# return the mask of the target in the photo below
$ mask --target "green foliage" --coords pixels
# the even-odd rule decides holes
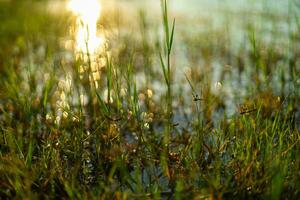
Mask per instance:
[[[288,52],[282,51],[271,44],[264,43],[261,34],[250,24],[246,27],[248,39],[240,52],[231,51],[224,30],[211,30],[194,35],[182,36],[183,44],[179,43],[179,19],[170,23],[167,0],[162,0],[162,12],[163,44],[161,38],[149,39],[155,27],[147,23],[146,13],[141,13],[141,42],[132,35],[120,35],[115,43],[122,44],[108,53],[94,56],[106,61],[99,80],[94,79],[90,52],[86,55],[88,59],[72,57],[67,59],[61,55],[70,54],[60,44],[68,26],[73,22],[68,14],[50,15],[30,1],[11,4],[0,2],[0,16],[4,19],[0,27],[0,44],[4,47],[0,51],[0,199],[273,199],[298,199],[300,195],[300,181],[299,86],[299,36],[291,29],[288,38],[292,44]],[[188,50],[187,58],[190,63],[197,66],[200,58],[205,66],[201,68],[196,67],[185,73],[185,79],[181,80],[176,76],[176,56],[174,40]],[[220,69],[224,77],[217,86],[211,86],[213,59],[220,60],[224,63],[231,62],[233,70]],[[231,87],[237,95],[233,98],[217,87],[227,84],[226,77],[234,78],[250,77]],[[138,81],[142,73],[147,79],[145,86]],[[274,76],[280,87],[270,84]],[[246,80],[246,95],[240,92]],[[158,82],[162,90],[161,95],[154,84]],[[26,12],[32,6],[32,17]],[[161,65],[161,70],[154,69],[156,64]],[[299,21],[296,16],[295,25],[299,28]],[[89,68],[81,73],[82,65]],[[39,53],[39,48],[44,49],[45,53]],[[12,10],[17,15],[11,16]]]

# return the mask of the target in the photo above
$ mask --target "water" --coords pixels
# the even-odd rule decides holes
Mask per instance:
[[[271,42],[275,31],[277,35],[276,39],[279,44],[287,41],[287,35],[289,27],[287,21],[289,14],[289,1],[281,0],[237,0],[227,0],[223,1],[217,0],[189,0],[188,3],[184,0],[169,0],[169,12],[172,17],[176,18],[176,32],[189,34],[207,31],[211,31],[219,29],[227,32],[230,42],[231,50],[236,51],[239,46],[245,41],[246,36],[245,30],[248,24],[252,24],[255,30],[264,34],[260,35],[267,41]],[[142,1],[138,0],[112,0],[108,1],[102,0],[90,0],[86,1],[74,0],[70,0],[60,6],[65,8],[71,10],[77,18],[76,27],[76,50],[87,51],[86,46],[86,40],[88,37],[88,47],[90,52],[94,52],[97,48],[102,46],[105,42],[104,30],[97,29],[97,23],[101,18],[110,17],[102,15],[113,15],[116,13],[122,13],[122,19],[125,25],[120,27],[119,31],[131,32],[139,26],[139,11],[142,10],[146,13],[147,20],[151,22],[154,26],[159,26],[160,34],[162,36],[161,19],[161,4],[159,0],[155,1],[151,0]],[[177,35],[177,41],[181,40],[180,36]],[[273,22],[276,17],[276,23]],[[87,27],[89,32],[87,35]],[[53,4],[50,0],[50,5]]]
[[[226,111],[228,115],[233,115],[236,111],[236,106],[247,94],[249,87],[249,75],[250,71],[241,75],[242,77],[233,75],[238,74],[235,68],[235,63],[229,59],[226,62],[218,50],[219,44],[214,42],[213,52],[214,56],[213,62],[210,65],[209,71],[203,67],[206,63],[206,58],[201,54],[196,55],[197,59],[197,63],[191,63],[190,59],[186,56],[190,50],[184,36],[188,35],[190,38],[197,37],[202,33],[207,36],[212,33],[212,38],[208,38],[209,41],[216,37],[213,34],[221,34],[227,45],[228,51],[238,54],[241,48],[249,40],[249,26],[253,29],[266,44],[273,43],[284,51],[288,49],[289,31],[295,27],[289,26],[289,8],[291,1],[278,0],[190,0],[169,0],[169,13],[172,18],[176,18],[176,30],[174,56],[172,61],[175,79],[180,81],[173,83],[174,91],[179,91],[183,87],[186,92],[192,94],[184,75],[194,68],[198,68],[206,73],[210,74],[209,84],[205,87],[211,87],[212,92],[220,96],[224,99],[227,109]],[[108,1],[92,0],[83,1],[77,0],[70,0],[66,2],[58,4],[66,10],[71,11],[76,19],[76,23],[70,27],[71,35],[74,39],[67,39],[65,43],[66,48],[74,49],[76,58],[85,61],[82,63],[90,63],[91,69],[89,69],[89,65],[84,65],[80,66],[80,73],[91,70],[90,81],[97,88],[98,82],[101,78],[101,70],[106,64],[105,54],[114,51],[115,46],[119,45],[117,39],[111,36],[115,27],[107,28],[100,23],[106,18],[110,20],[116,15],[120,17],[121,21],[116,34],[130,35],[136,38],[138,34],[134,35],[135,29],[139,29],[140,18],[139,11],[145,12],[146,18],[154,28],[148,38],[154,38],[158,35],[163,39],[163,32],[161,24],[161,5],[160,1],[147,0],[146,1],[134,0],[112,0]],[[152,89],[156,92],[154,98],[158,100],[164,94],[165,88],[153,83]],[[144,73],[137,73],[137,79],[139,88],[143,88],[145,84],[145,78]],[[231,73],[224,74],[224,66],[230,68]],[[197,41],[199,46],[207,45],[203,39],[202,42]],[[238,87],[240,88],[238,94],[232,89]],[[56,5],[54,2],[50,1],[48,5]],[[107,46],[112,46],[112,49],[108,49]],[[67,79],[62,82],[71,82]],[[159,63],[154,62],[154,65],[159,65]],[[251,48],[249,45],[243,48]],[[223,115],[223,109],[219,112]],[[84,98],[85,94],[79,96]],[[161,67],[157,67],[158,72]],[[278,79],[275,75],[273,79]]]

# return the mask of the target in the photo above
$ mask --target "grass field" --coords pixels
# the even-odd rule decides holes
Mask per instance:
[[[235,42],[230,31],[230,18],[223,25],[215,27],[204,21],[184,21],[170,10],[166,1],[162,0],[158,23],[151,18],[151,9],[133,9],[136,21],[125,20],[127,12],[102,10],[102,17],[83,14],[99,12],[96,5],[91,6],[79,17],[74,17],[74,11],[80,13],[80,7],[72,6],[73,12],[57,10],[49,11],[48,3],[40,1],[13,1],[0,1],[0,199],[196,199],[300,199],[300,9],[300,4],[295,0],[289,0],[288,16],[280,16],[266,11],[258,14],[256,19],[247,21],[234,35],[241,39]],[[258,28],[255,20],[268,21],[269,29],[264,23]],[[251,12],[246,14],[238,13],[240,17],[251,16]],[[207,29],[195,28],[198,24],[203,24]]]

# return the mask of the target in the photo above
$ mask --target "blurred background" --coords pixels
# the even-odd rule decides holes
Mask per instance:
[[[184,95],[182,91],[192,94],[190,86],[186,80],[186,76],[190,77],[199,94],[205,90],[210,94],[219,96],[220,108],[230,115],[234,114],[239,104],[244,103],[246,98],[253,99],[258,90],[263,95],[276,99],[296,93],[299,88],[299,11],[299,2],[294,0],[168,0],[170,17],[176,19],[176,27],[172,63],[174,80],[173,84],[179,100]],[[131,53],[135,54],[134,65],[136,69],[136,77],[139,89],[150,88],[154,90],[154,96],[157,102],[166,90],[162,85],[161,69],[158,55],[164,38],[162,25],[161,0],[105,0],[33,1],[0,0],[0,17],[1,21],[0,32],[0,70],[10,74],[9,70],[17,70],[19,74],[35,73],[35,82],[42,83],[46,75],[54,73],[59,80],[74,79],[69,71],[79,64],[80,72],[85,71],[84,66],[77,62],[79,57],[87,53],[97,58],[93,65],[93,75],[97,80],[97,85],[105,85],[100,77],[105,71],[105,61],[100,59],[101,55],[108,54],[113,57],[114,63],[120,68],[126,66]],[[24,85],[29,82],[24,78]],[[83,58],[83,62],[88,61]]]

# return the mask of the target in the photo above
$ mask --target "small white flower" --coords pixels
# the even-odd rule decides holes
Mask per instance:
[[[216,82],[215,84],[215,88],[217,91],[222,89],[222,83],[220,82]]]
[[[141,115],[141,119],[144,120],[147,118],[147,113],[146,112],[142,112]]]
[[[144,127],[145,129],[149,129],[150,125],[149,127],[149,123],[144,123]]]
[[[82,64],[79,69],[79,73],[83,73],[87,70],[86,69]]]
[[[113,103],[112,92],[112,90],[110,94],[110,99],[108,99],[108,90],[107,88],[104,92],[103,97],[104,95],[104,102],[107,103]]]
[[[51,114],[46,114],[46,120],[50,120],[48,121],[52,120],[52,118]]]
[[[93,80],[96,81],[100,80],[100,72],[96,71],[97,72],[93,72],[92,76],[93,74]]]
[[[80,102],[83,106],[87,105],[88,101],[88,97],[86,95],[82,94],[80,94]]]
[[[66,100],[66,96],[64,92],[62,92],[60,96],[61,100],[64,101]]]
[[[59,116],[57,116],[54,122],[55,124],[59,125],[61,121],[61,117]]]
[[[67,75],[65,79],[65,90],[68,92],[70,92],[72,87],[72,79],[71,75]]]
[[[67,118],[68,116],[68,112],[64,111],[63,114],[63,118]]]
[[[153,91],[151,89],[147,89],[147,94],[148,98],[152,98],[153,94]]]

